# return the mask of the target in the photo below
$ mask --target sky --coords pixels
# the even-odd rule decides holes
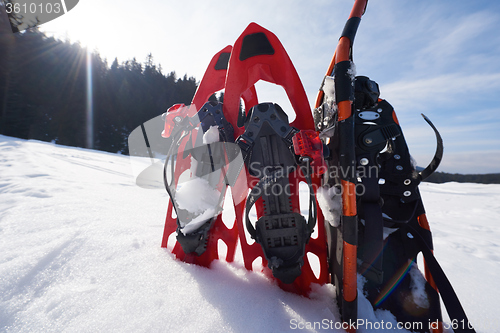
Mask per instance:
[[[357,75],[367,76],[379,83],[382,97],[394,106],[411,152],[418,165],[424,167],[431,161],[436,146],[434,133],[419,114],[423,113],[431,119],[442,135],[444,142],[444,158],[438,171],[457,173],[500,173],[500,112],[500,2],[493,0],[459,1],[447,0],[390,0],[378,1],[370,0],[356,35],[353,52]],[[354,0],[254,0],[250,1],[212,0],[141,0],[82,0],[66,14],[39,27],[47,34],[77,42],[99,52],[111,64],[115,57],[121,62],[134,58],[143,63],[150,52],[155,62],[162,65],[164,73],[175,71],[179,78],[185,74],[200,80],[212,56],[227,45],[233,44],[249,23],[256,22],[278,36],[294,63],[312,106]],[[286,109],[290,107],[283,89],[266,83],[256,85],[260,100],[277,102]]]

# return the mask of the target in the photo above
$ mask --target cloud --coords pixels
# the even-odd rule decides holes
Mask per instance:
[[[496,173],[500,173],[500,149],[495,151],[468,151],[445,154],[438,171],[453,173],[466,173],[473,174]]]
[[[476,74],[466,75],[458,73],[448,74],[414,80],[401,80],[381,86],[381,93],[394,105],[400,105],[406,109],[411,108],[415,110],[423,110],[440,106],[454,107],[459,106],[473,107],[472,101],[484,97],[484,95],[495,94],[500,91],[500,73]]]
[[[441,73],[446,72],[454,72],[458,71],[465,72],[484,72],[486,68],[492,65],[498,69],[498,62],[494,61],[490,63],[480,62],[477,60],[494,60],[499,53],[497,45],[499,41],[498,28],[499,15],[489,10],[482,11],[456,14],[446,18],[440,19],[427,29],[426,34],[427,39],[425,47],[417,48],[415,54],[414,68],[418,73],[422,70]]]

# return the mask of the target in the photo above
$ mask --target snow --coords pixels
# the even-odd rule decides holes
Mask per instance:
[[[342,201],[341,196],[335,187],[322,186],[317,189],[316,196],[318,204],[326,221],[327,221],[334,227],[338,227],[340,224],[340,217],[339,213],[342,207]]]
[[[335,99],[335,92],[334,77],[332,76],[325,76],[322,89],[325,95],[325,99],[327,104],[329,105],[336,106]]]
[[[120,155],[0,136],[0,332],[286,332],[295,329],[304,332],[345,332],[334,327],[339,318],[333,285],[317,286],[309,299],[285,292],[259,273],[248,272],[238,263],[215,262],[209,269],[177,261],[169,251],[160,247],[168,198],[165,190],[147,190],[136,186],[128,157]],[[421,189],[434,237],[435,253],[448,276],[477,332],[499,332],[498,305],[500,294],[497,284],[500,273],[500,186],[471,184],[424,184]],[[367,300],[360,293],[359,300],[360,317],[373,321],[395,322],[388,311],[373,311]],[[330,324],[333,330],[324,330],[317,324]],[[359,329],[359,332],[378,332],[382,330]]]
[[[426,281],[423,275],[419,273],[418,265],[412,263],[412,266],[409,272],[411,278],[411,282],[410,287],[415,304],[421,308],[425,308],[425,309],[429,308],[430,304],[426,293],[425,292],[425,283]]]
[[[218,215],[218,207],[221,194],[218,190],[213,188],[205,178],[194,177],[186,181],[180,183],[177,187],[175,199],[177,203],[178,208],[183,209],[197,216],[190,221],[180,221],[183,233],[186,234],[196,230],[208,220]]]
[[[220,141],[219,130],[217,126],[210,126],[210,128],[204,133],[203,138],[203,142],[204,144],[208,144]]]

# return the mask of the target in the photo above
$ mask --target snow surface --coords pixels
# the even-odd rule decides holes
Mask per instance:
[[[335,187],[328,187],[319,187],[316,192],[316,198],[319,206],[326,221],[327,221],[334,227],[338,227],[340,224],[340,213],[342,206],[342,201],[341,196],[338,192]]]
[[[296,331],[326,331],[319,329],[298,329],[301,323],[338,322],[339,314],[334,301],[334,286],[318,286],[310,299],[284,292],[259,273],[248,272],[239,264],[215,263],[210,270],[175,260],[169,251],[160,247],[168,198],[165,191],[144,189],[136,186],[128,157],[119,155],[0,136],[0,332],[286,332],[297,326]],[[471,184],[424,184],[421,189],[434,237],[435,253],[453,285],[477,332],[500,332],[498,314],[500,295],[497,282],[500,271],[500,186]],[[395,321],[387,311],[374,312],[361,294],[359,300],[360,316],[373,321]],[[359,332],[377,332],[381,331],[360,329]],[[330,332],[344,332],[337,328]]]
[[[425,291],[426,278],[421,274],[420,275],[419,269],[417,264],[412,263],[412,266],[409,272],[411,279],[410,287],[412,294],[413,299],[417,305],[421,308],[428,309],[430,305],[429,300]]]
[[[208,220],[218,215],[218,209],[221,192],[211,186],[207,179],[196,177],[194,177],[186,181],[180,183],[177,187],[175,195],[175,201],[177,202],[178,208],[186,210],[197,216],[190,221],[182,221],[180,217],[181,227],[184,227],[180,230],[185,234],[196,230]]]
[[[203,144],[208,144],[216,142],[219,142],[220,140],[219,130],[217,126],[210,126],[210,128],[204,133],[203,138]]]

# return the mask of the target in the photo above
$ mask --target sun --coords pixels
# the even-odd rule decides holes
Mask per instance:
[[[114,44],[110,37],[116,30],[110,27],[113,23],[104,13],[95,10],[95,3],[92,1],[80,1],[76,7],[65,14],[55,19],[40,26],[39,29],[47,35],[64,41],[68,41],[72,43],[77,43],[91,52],[98,51],[102,56],[109,57],[114,56],[110,54],[103,54],[103,51],[109,53],[110,46]]]

